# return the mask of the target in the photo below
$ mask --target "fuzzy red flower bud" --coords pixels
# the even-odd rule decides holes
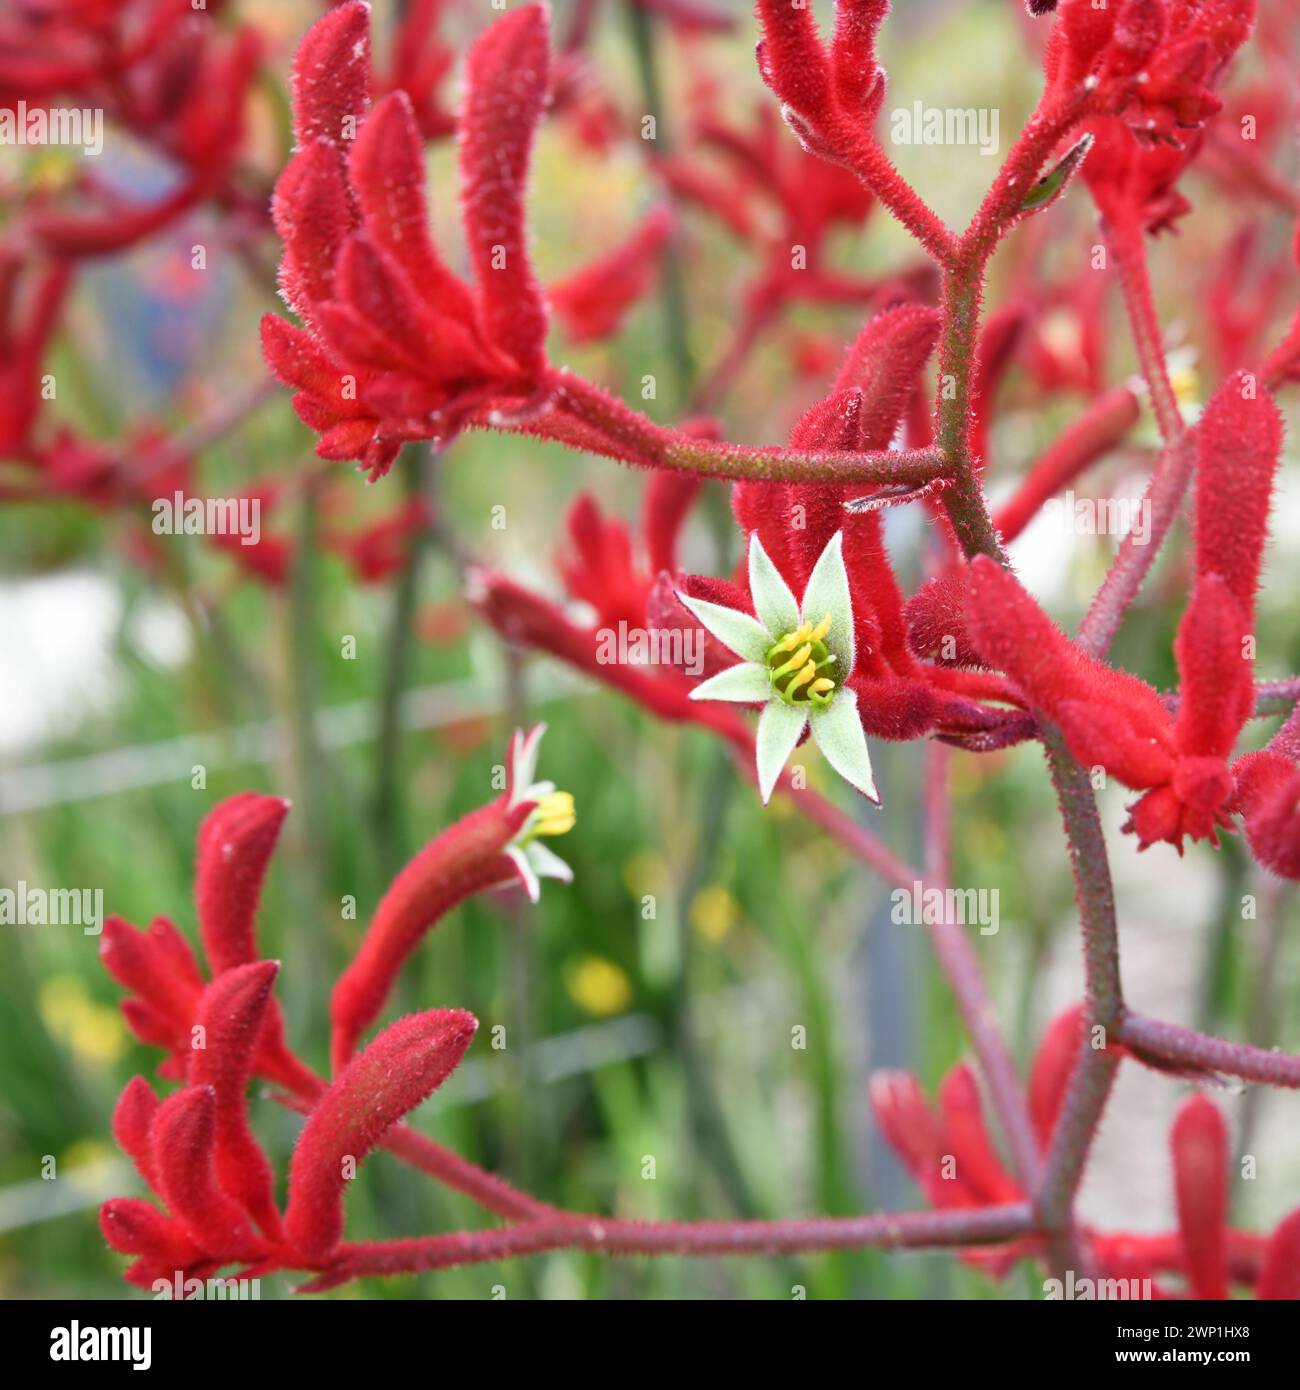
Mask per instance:
[[[334,147],[351,138],[369,103],[370,51],[369,5],[360,0],[352,0],[330,11],[309,31],[300,46],[294,62],[291,83],[294,100],[294,132],[299,146],[305,148],[319,141]]]
[[[460,1062],[478,1026],[472,1015],[459,1010],[436,1010],[399,1019],[351,1061],[316,1102],[300,1135],[292,1160],[284,1228],[288,1243],[312,1265],[325,1261],[342,1237],[344,1221],[342,1198],[349,1164],[359,1164],[395,1123],[429,1096]]]
[[[461,119],[460,163],[466,234],[478,289],[480,315],[488,337],[526,371],[539,369],[543,362],[547,320],[545,305],[528,257],[524,219],[525,188],[534,133],[546,101],[549,77],[548,13],[542,5],[530,4],[494,23],[474,44],[467,59],[465,104]]]
[[[213,1087],[199,1084],[177,1092],[162,1104],[152,1124],[151,1143],[160,1192],[171,1214],[180,1221],[193,1241],[208,1255],[220,1261],[253,1261],[265,1253],[266,1247],[253,1230],[242,1206],[224,1191],[217,1181],[213,1163],[217,1102]]]
[[[1197,574],[1220,574],[1239,605],[1248,625],[1252,623],[1264,547],[1267,539],[1270,502],[1282,444],[1282,417],[1271,396],[1249,374],[1238,372],[1225,381],[1209,402],[1197,429],[1197,480],[1195,534]]]
[[[198,831],[195,891],[199,930],[213,975],[257,960],[256,914],[268,865],[291,804],[283,799],[246,791],[221,801],[205,818]]]
[[[213,1154],[217,1181],[226,1193],[241,1202],[270,1241],[279,1238],[279,1217],[274,1198],[274,1182],[270,1163],[249,1126],[245,1093],[253,1068],[263,1022],[279,965],[273,961],[259,961],[226,970],[205,990],[196,1015],[196,1042],[189,1070],[190,1083],[210,1086],[215,1099],[215,1133]]]
[[[1228,1186],[1227,1182],[1228,1140],[1227,1129],[1219,1109],[1204,1096],[1194,1096],[1179,1109],[1170,1134],[1174,1168],[1175,1190],[1185,1272],[1197,1298],[1222,1299],[1229,1297],[1225,1243]]]

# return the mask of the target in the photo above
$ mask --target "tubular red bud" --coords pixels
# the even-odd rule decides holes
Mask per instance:
[[[264,1255],[266,1247],[253,1230],[242,1207],[222,1190],[216,1179],[213,1166],[217,1098],[211,1086],[190,1086],[170,1097],[160,1107],[152,1125],[151,1142],[160,1190],[172,1215],[179,1220],[192,1240],[211,1258],[221,1261],[253,1261]]]
[[[199,828],[195,886],[195,894],[201,938],[214,976],[257,959],[255,920],[265,875],[290,804],[283,799],[247,792],[223,800],[205,819]]]
[[[152,1156],[150,1133],[153,1121],[159,1108],[159,1102],[151,1086],[143,1077],[135,1076],[125,1087],[115,1107],[112,1119],[112,1131],[117,1144],[133,1161],[139,1173],[149,1187],[157,1191],[158,1184]]]
[[[313,1266],[325,1261],[341,1238],[344,1224],[343,1199],[346,1160],[359,1164],[395,1123],[429,1096],[459,1064],[478,1026],[472,1015],[459,1010],[436,1010],[400,1019],[383,1032],[343,1070],[315,1104],[302,1131],[292,1159],[284,1231],[289,1243]]]
[[[351,0],[333,9],[311,28],[301,43],[294,62],[291,83],[294,100],[294,132],[299,145],[305,147],[318,140],[330,145],[341,145],[353,136],[368,104],[370,75],[370,6],[360,0]]]
[[[1185,1272],[1197,1298],[1226,1300],[1228,1293],[1226,1246],[1228,1132],[1221,1113],[1206,1097],[1197,1095],[1186,1101],[1177,1113],[1171,1132],[1176,1198]]]
[[[1224,579],[1249,625],[1253,623],[1257,588],[1267,534],[1272,490],[1281,450],[1283,428],[1281,414],[1269,393],[1250,374],[1239,372],[1228,378],[1209,402],[1197,429],[1197,480],[1195,526],[1197,575],[1218,574]]]
[[[99,1216],[101,1230],[110,1247],[119,1253],[140,1255],[184,1270],[202,1253],[174,1221],[170,1221],[149,1202],[135,1198],[109,1199],[101,1206]]]
[[[226,1193],[241,1202],[270,1241],[278,1238],[279,1218],[274,1199],[274,1182],[270,1163],[249,1126],[245,1092],[251,1073],[278,966],[275,961],[260,961],[228,969],[206,988],[198,1009],[199,1041],[192,1054],[188,1076],[193,1085],[210,1085],[215,1099],[214,1162],[217,1181]]]
[[[358,1039],[379,1014],[405,961],[426,934],[445,914],[471,894],[513,881],[516,871],[504,852],[531,809],[531,802],[509,808],[505,796],[464,817],[435,838],[401,870],[381,900],[354,959],[339,977],[332,994],[330,1009],[332,1023],[331,1058],[337,1073],[352,1055]]]
[[[545,104],[549,79],[548,17],[543,6],[531,3],[495,22],[474,44],[467,59],[465,104],[461,119],[459,151],[466,236],[478,288],[481,321],[488,340],[503,350],[527,373],[543,366],[547,319],[544,301],[530,263],[526,243],[524,197],[533,138]]]

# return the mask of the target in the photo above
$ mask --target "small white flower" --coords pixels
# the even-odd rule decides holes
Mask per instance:
[[[546,724],[537,724],[525,735],[518,729],[512,738],[508,779],[508,807],[515,807],[524,802],[536,802],[534,808],[504,851],[514,864],[530,900],[535,903],[540,898],[540,878],[550,878],[571,884],[574,875],[570,866],[540,841],[539,837],[561,836],[571,830],[576,820],[572,794],[557,790],[552,781],[534,781],[542,737]]]
[[[800,605],[764,550],[756,533],[751,536],[748,558],[749,585],[757,618],[727,607],[678,593],[681,600],[711,634],[743,659],[695,688],[690,697],[763,705],[756,737],[756,756],[760,793],[766,805],[786,762],[808,725],[827,762],[852,786],[879,804],[855,693],[844,686],[854,667],[854,625],[849,585],[842,554],[842,532],[835,533],[816,562]]]

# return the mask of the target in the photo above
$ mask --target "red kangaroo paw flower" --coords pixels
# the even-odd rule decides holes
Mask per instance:
[[[630,308],[650,290],[657,273],[659,257],[673,230],[673,216],[667,205],[652,210],[628,239],[608,254],[549,287],[546,297],[572,342],[579,343],[602,339],[616,334]]]
[[[481,319],[487,338],[510,356],[527,373],[543,367],[547,317],[544,301],[528,257],[524,219],[525,186],[534,133],[545,103],[549,79],[548,14],[542,5],[530,4],[496,22],[472,45],[467,62],[465,103],[461,118],[460,162],[466,234],[478,289]]]
[[[1226,582],[1248,624],[1252,624],[1264,546],[1267,540],[1269,507],[1282,444],[1282,417],[1271,396],[1246,373],[1238,373],[1228,379],[1209,402],[1197,429],[1197,483],[1195,525],[1197,575],[1218,574]]]
[[[1269,1239],[1257,1287],[1257,1298],[1270,1300],[1300,1300],[1300,1207],[1282,1221]]]
[[[1024,1194],[1005,1171],[988,1134],[979,1087],[972,1069],[967,1063],[959,1063],[950,1070],[940,1086],[939,1099],[944,1121],[957,1163],[957,1170],[965,1185],[982,1205],[1020,1201]]]
[[[256,1260],[266,1253],[266,1246],[254,1232],[241,1205],[224,1192],[216,1178],[213,1165],[217,1102],[212,1086],[190,1086],[168,1098],[159,1109],[152,1126],[151,1143],[161,1193],[171,1214],[182,1224],[190,1238],[210,1257],[222,1262]]]
[[[472,1015],[458,1010],[436,1010],[403,1018],[389,1027],[342,1070],[333,1083],[317,1100],[300,1135],[291,1164],[284,1230],[289,1243],[313,1266],[322,1263],[342,1238],[344,1222],[342,1194],[348,1178],[347,1166],[359,1164],[395,1123],[429,1096],[459,1064],[478,1026]]]
[[[204,992],[197,1014],[196,1044],[189,1068],[190,1083],[210,1086],[215,1098],[215,1139],[213,1153],[217,1181],[227,1194],[241,1202],[270,1241],[279,1239],[279,1217],[274,1198],[274,1181],[270,1163],[249,1126],[245,1094],[278,966],[275,961],[260,961],[225,970]]]
[[[294,132],[299,146],[305,148],[318,141],[339,147],[352,139],[368,105],[370,86],[370,5],[359,0],[352,0],[330,11],[307,32],[294,61],[291,84],[294,101]]]
[[[1226,1248],[1228,1130],[1219,1109],[1205,1097],[1197,1095],[1181,1105],[1171,1131],[1176,1199],[1185,1273],[1196,1296],[1205,1299],[1225,1299],[1229,1296]]]
[[[565,834],[573,825],[572,799],[546,782],[535,782],[536,759],[544,725],[537,725],[526,736],[517,731],[512,740],[505,792],[495,801],[466,816],[441,833],[402,869],[380,902],[356,955],[337,982],[331,998],[331,1056],[336,1072],[350,1059],[359,1037],[378,1015],[402,966],[424,935],[451,909],[471,894],[519,881],[536,901],[539,876],[569,878],[567,867],[535,838]]]

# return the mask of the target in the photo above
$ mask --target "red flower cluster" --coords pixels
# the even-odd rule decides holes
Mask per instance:
[[[1196,582],[1174,646],[1181,678],[1178,712],[1174,715],[1151,686],[1086,654],[1060,631],[1009,574],[981,557],[972,568],[967,612],[972,641],[984,660],[1011,675],[1030,707],[1060,727],[1073,753],[1083,764],[1102,769],[1144,795],[1134,804],[1128,825],[1142,848],[1161,840],[1182,848],[1183,838],[1216,840],[1216,828],[1227,826],[1235,785],[1227,760],[1254,705],[1252,674],[1254,609],[1273,480],[1281,448],[1282,422],[1277,407],[1251,376],[1230,377],[1207,407],[1197,433]]]
[[[271,992],[280,964],[259,958],[255,920],[266,872],[289,806],[281,800],[248,792],[222,801],[204,821],[198,836],[195,894],[200,935],[212,977],[207,984],[186,939],[163,917],[141,933],[117,917],[105,922],[101,951],[108,972],[129,992],[121,1010],[138,1038],[169,1053],[159,1072],[184,1085],[161,1103],[142,1077],[129,1083],[115,1111],[113,1132],[167,1212],[139,1199],[112,1199],[101,1210],[102,1229],[115,1250],[138,1257],[125,1277],[145,1288],[179,1270],[197,1279],[235,1262],[258,1274],[282,1268],[326,1271],[340,1259],[346,1158],[358,1163],[446,1078],[467,1049],[478,1024],[459,1010],[436,1009],[397,1020],[354,1056],[357,1042],[379,1014],[402,964],[430,927],[468,895],[516,882],[535,895],[538,875],[565,877],[568,869],[534,837],[561,834],[573,824],[570,800],[533,778],[541,727],[513,741],[506,787],[501,797],[443,831],[404,868],[380,903],[355,959],[337,983],[332,1000],[334,1079],[327,1084],[296,1058],[286,1041],[282,1015]],[[290,1167],[288,1204],[282,1216],[275,1200],[272,1167],[250,1128],[245,1091],[254,1075],[269,1079],[300,1101],[309,1112]]]
[[[1260,1300],[1300,1298],[1300,1207],[1284,1217],[1269,1238],[1231,1228],[1227,1222],[1229,1136],[1221,1111],[1202,1094],[1182,1103],[1170,1134],[1178,1225],[1174,1234],[1084,1232],[1101,1278],[1150,1280],[1152,1298],[1180,1297],[1166,1276],[1182,1277],[1188,1295],[1201,1299],[1228,1299],[1232,1285],[1246,1286]],[[945,1210],[974,1209],[1022,1200],[1025,1194],[1003,1166],[986,1124],[975,1073],[961,1062],[948,1072],[939,1088],[937,1111],[927,1102],[916,1079],[908,1073],[879,1073],[871,1080],[871,1100],[883,1133],[933,1207]],[[1048,1153],[1083,1037],[1083,1013],[1077,1007],[1058,1016],[1049,1026],[1035,1056],[1028,1083],[1028,1099],[1035,1130],[1044,1157]],[[1041,1239],[1028,1237],[1001,1247],[970,1250],[962,1258],[1000,1278],[1016,1260],[1041,1253]]]

